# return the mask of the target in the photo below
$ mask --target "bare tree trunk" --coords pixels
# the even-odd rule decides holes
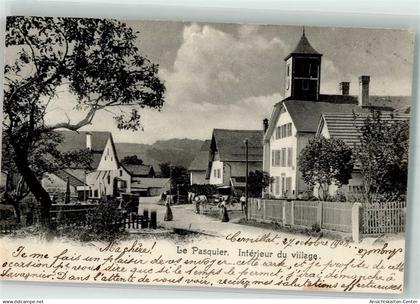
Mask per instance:
[[[49,195],[47,191],[43,188],[41,183],[31,169],[28,163],[27,159],[22,152],[15,148],[15,153],[14,160],[19,172],[22,176],[28,188],[35,198],[40,204],[41,208],[40,212],[41,220],[41,224],[45,227],[50,228],[50,211],[52,202]]]

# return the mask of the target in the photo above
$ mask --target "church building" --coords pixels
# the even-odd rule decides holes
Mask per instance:
[[[350,83],[337,79],[338,94],[321,94],[321,74],[322,54],[315,50],[310,43],[304,29],[302,35],[295,49],[284,59],[286,66],[284,99],[274,105],[268,125],[264,129],[263,170],[269,173],[274,180],[270,187],[265,191],[265,195],[274,198],[297,198],[308,190],[301,176],[298,165],[298,158],[301,151],[316,134],[322,114],[331,113],[369,113],[372,107],[385,112],[406,111],[409,107],[409,96],[374,96],[369,94],[370,77],[365,75],[359,77],[359,96],[350,96]]]

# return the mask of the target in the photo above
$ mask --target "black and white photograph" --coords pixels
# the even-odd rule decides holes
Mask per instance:
[[[408,30],[337,27],[291,26],[26,16],[7,16],[2,133],[0,215],[0,280],[14,280],[132,284],[380,293],[402,293],[404,284],[404,265],[414,41],[414,32]]]

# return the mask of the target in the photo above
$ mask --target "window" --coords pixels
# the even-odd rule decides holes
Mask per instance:
[[[288,123],[277,127],[276,130],[275,135],[275,139],[279,139],[287,137],[292,136],[292,124],[290,123]]]
[[[292,148],[287,148],[287,165],[288,167],[292,167],[293,166],[292,162],[293,150]]]
[[[280,177],[275,177],[275,194],[278,195],[280,194]]]
[[[287,76],[290,76],[290,64],[287,64]]]
[[[110,181],[111,179],[109,174],[107,177],[107,183],[110,184]]]
[[[97,188],[95,191],[94,189],[94,197],[97,197],[95,198],[99,197]]]
[[[120,169],[119,175],[121,178],[123,174],[122,169]]]
[[[284,195],[288,197],[292,194],[291,185],[291,181],[292,183],[291,177],[286,177],[285,180],[285,190]]]
[[[214,174],[214,178],[217,178],[217,171],[215,168],[213,172],[214,172],[213,176]]]
[[[286,165],[286,148],[282,148],[281,151],[281,167],[285,167]]]

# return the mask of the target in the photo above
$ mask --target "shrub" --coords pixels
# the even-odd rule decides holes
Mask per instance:
[[[321,228],[319,224],[318,223],[314,223],[311,227],[312,232],[314,232],[319,233],[321,230]]]
[[[123,212],[118,208],[119,202],[115,200],[108,200],[101,203],[88,214],[88,220],[90,224],[88,228],[82,236],[81,234],[81,239],[85,241],[96,240],[111,241],[116,239],[120,237],[125,234],[125,228],[123,224],[124,216]]]

